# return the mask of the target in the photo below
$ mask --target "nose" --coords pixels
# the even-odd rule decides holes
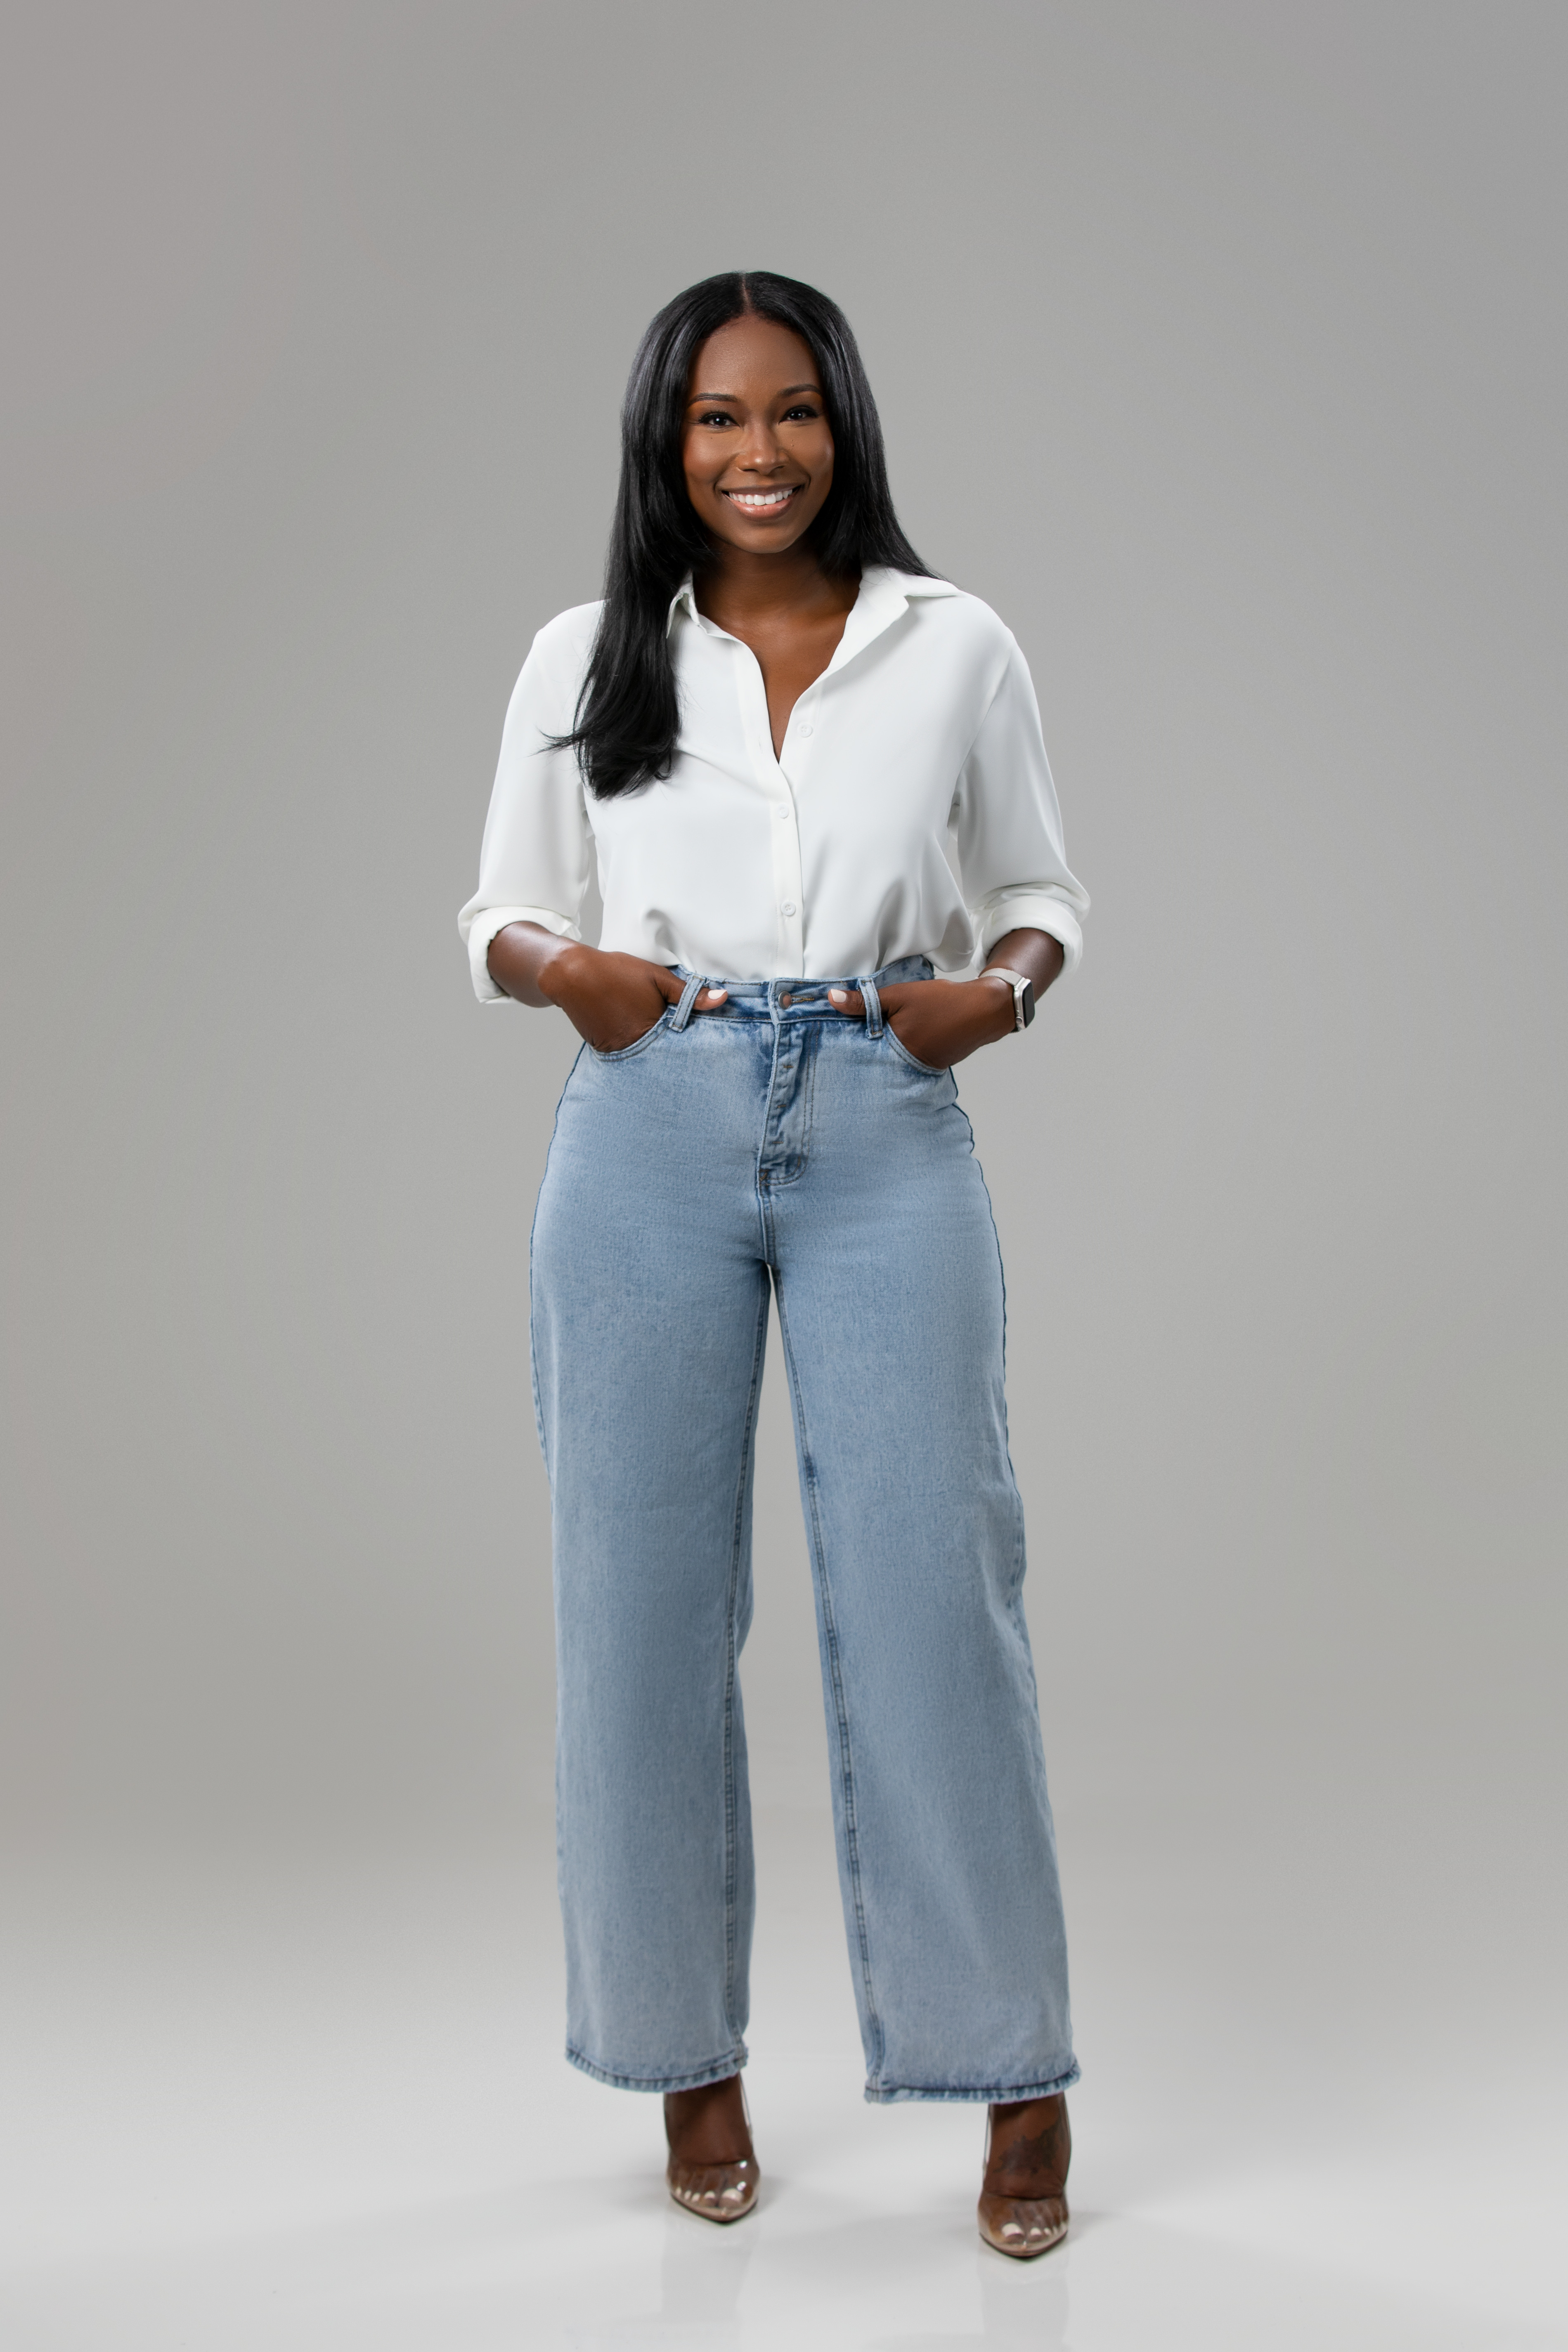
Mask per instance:
[[[764,419],[753,418],[748,426],[737,461],[742,469],[769,474],[776,471],[786,460],[771,425]]]

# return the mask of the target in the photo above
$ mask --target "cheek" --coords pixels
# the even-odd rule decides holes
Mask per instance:
[[[683,445],[683,468],[689,495],[695,499],[710,488],[718,468],[703,463],[705,452],[700,442],[691,438]]]

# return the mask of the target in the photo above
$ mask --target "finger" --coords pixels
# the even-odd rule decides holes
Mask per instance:
[[[865,1009],[864,999],[859,992],[837,988],[830,988],[827,992],[829,1000],[838,1012],[857,1016],[863,1016]]]
[[[667,1002],[671,1004],[678,1004],[684,993],[686,983],[667,967],[654,966],[653,970],[658,986]],[[728,992],[725,988],[708,985],[699,992],[694,1003],[694,1010],[713,1010],[727,998]]]

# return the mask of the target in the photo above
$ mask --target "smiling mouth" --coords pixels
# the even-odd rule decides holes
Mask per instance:
[[[784,507],[804,488],[805,485],[792,485],[761,490],[724,490],[721,493],[743,511],[760,515],[775,513]]]

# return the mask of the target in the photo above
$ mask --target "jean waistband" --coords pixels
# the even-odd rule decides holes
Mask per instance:
[[[876,992],[889,985],[934,978],[934,968],[928,957],[915,956],[897,960],[873,973],[815,979],[783,977],[770,980],[738,981],[716,974],[699,973],[677,963],[670,969],[688,986],[695,979],[701,986],[721,985],[728,991],[727,1003],[704,1019],[731,1014],[745,1017],[844,1017],[828,1000],[828,991],[836,987],[866,992],[868,981]]]

